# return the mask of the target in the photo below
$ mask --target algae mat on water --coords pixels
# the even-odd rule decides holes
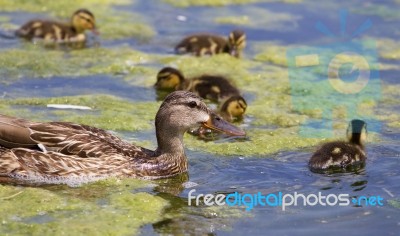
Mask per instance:
[[[113,178],[91,184],[87,184],[77,188],[71,188],[64,186],[56,186],[44,188],[28,187],[0,186],[0,234],[5,235],[11,234],[48,235],[136,235],[141,225],[160,221],[162,211],[169,203],[162,198],[141,192],[132,194],[132,190],[146,186],[148,182],[132,179],[117,180]]]

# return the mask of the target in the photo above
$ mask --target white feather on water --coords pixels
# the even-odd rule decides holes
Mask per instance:
[[[49,108],[64,109],[71,109],[86,110],[90,110],[93,108],[86,106],[75,105],[65,104],[47,104],[48,109]]]

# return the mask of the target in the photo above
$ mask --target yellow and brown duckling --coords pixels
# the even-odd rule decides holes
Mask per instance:
[[[175,48],[176,54],[183,54],[190,53],[196,55],[196,56],[211,55],[222,53],[228,53],[235,57],[239,57],[242,51],[246,45],[246,36],[244,32],[239,30],[233,30],[229,35],[228,39],[217,35],[209,34],[195,34],[187,37],[182,40]]]
[[[336,141],[327,143],[321,146],[313,155],[309,161],[308,166],[309,164],[310,169],[315,171],[324,170],[331,168],[340,168],[345,169],[348,167],[359,164],[364,164],[366,159],[366,154],[364,150],[364,144],[367,135],[366,124],[363,120],[355,119],[351,121],[347,130],[348,141]]]
[[[176,90],[185,90],[193,92],[203,98],[218,102],[223,98],[230,97],[228,96],[239,94],[239,90],[232,85],[225,77],[212,75],[204,75],[194,78],[190,79],[186,79],[181,72],[177,69],[170,67],[165,67],[158,72],[157,77],[157,81],[155,84],[155,88],[161,90],[175,91]]]
[[[87,30],[92,30],[96,34],[97,34],[95,21],[95,17],[89,10],[85,9],[78,9],[72,16],[70,23],[63,23],[54,21],[38,20],[32,20],[25,24],[19,29],[14,33],[18,36],[29,40],[36,39],[42,39],[47,42],[65,43],[70,42],[82,42],[86,40],[86,35],[83,33]]]
[[[190,92],[184,91],[176,91],[167,96],[159,108],[155,120],[156,134],[158,146],[155,151],[143,148],[124,141],[118,137],[104,130],[94,127],[66,122],[58,122],[40,123],[12,117],[0,115],[0,181],[14,182],[19,181],[30,181],[44,183],[68,183],[72,181],[78,181],[87,182],[111,176],[122,177],[130,177],[152,179],[163,178],[179,174],[187,171],[188,166],[183,144],[183,134],[191,128],[202,126],[236,136],[241,136],[245,135],[244,131],[221,119],[215,119],[213,113],[207,107],[200,97]]]
[[[225,78],[221,76],[209,75],[204,75],[191,79],[186,79],[180,71],[171,67],[165,67],[158,72],[157,81],[155,85],[156,89],[161,90],[173,91],[176,90],[187,90],[195,93],[201,97],[215,102],[219,102],[223,105],[220,106],[221,115],[228,120],[232,120],[232,117],[241,118],[247,108],[247,104],[244,98],[240,94],[239,90],[235,87]]]
[[[234,95],[229,97],[229,98],[222,102],[222,104],[219,108],[219,113],[225,120],[230,121],[239,120],[243,119],[243,116],[246,111],[247,107],[247,104],[244,98],[240,95]]]

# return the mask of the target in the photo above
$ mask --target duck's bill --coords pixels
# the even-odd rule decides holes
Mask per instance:
[[[231,56],[238,57],[239,55],[239,53],[237,49],[232,49],[230,53]]]
[[[214,114],[212,114],[207,122],[204,122],[203,125],[206,129],[207,128],[217,131],[222,132],[231,136],[244,136],[247,134],[243,130],[239,128],[224,120],[218,116]]]
[[[95,28],[91,29],[92,33],[96,35],[99,35],[101,33],[96,29],[98,28]]]

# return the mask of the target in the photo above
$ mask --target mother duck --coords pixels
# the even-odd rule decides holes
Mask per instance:
[[[111,176],[154,179],[167,177],[179,174],[187,171],[188,166],[183,144],[183,134],[191,128],[202,126],[235,135],[245,135],[244,131],[224,121],[212,113],[198,96],[190,92],[182,91],[176,91],[167,96],[161,105],[155,119],[156,134],[158,146],[155,151],[150,150],[130,144],[111,134],[99,128],[65,122],[57,122],[41,123],[0,115],[0,176],[2,180],[16,181],[20,180],[47,183],[67,183],[75,178],[86,182]]]

